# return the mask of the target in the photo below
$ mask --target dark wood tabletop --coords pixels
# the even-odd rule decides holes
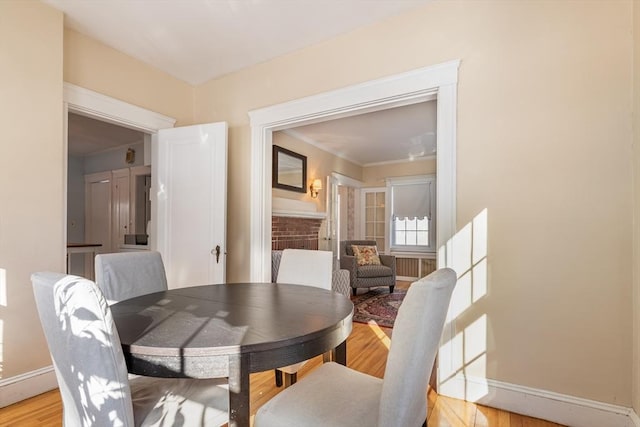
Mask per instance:
[[[249,426],[249,374],[293,364],[333,350],[336,362],[346,364],[346,340],[352,329],[353,304],[342,294],[318,288],[295,285],[264,283],[238,283],[180,288],[141,296],[114,304],[111,308],[125,355],[129,372],[142,375],[165,377],[209,378],[228,377],[230,390],[230,426]]]

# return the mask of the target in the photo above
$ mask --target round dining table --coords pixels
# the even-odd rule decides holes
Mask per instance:
[[[234,283],[177,288],[145,295],[122,301],[110,307],[118,331],[129,373],[159,377],[212,378],[229,377],[229,426],[249,426],[250,412],[249,374],[289,365],[331,351],[336,362],[346,364],[346,340],[352,329],[353,305],[347,297],[336,292],[308,286],[268,283]]]

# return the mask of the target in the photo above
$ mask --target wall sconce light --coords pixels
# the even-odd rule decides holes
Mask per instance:
[[[310,194],[312,198],[316,198],[318,197],[318,193],[322,188],[322,180],[320,179],[314,179],[311,185],[310,186]]]
[[[133,148],[128,148],[128,149],[126,153],[126,157],[125,159],[127,164],[133,164],[135,161],[135,150],[131,149]]]

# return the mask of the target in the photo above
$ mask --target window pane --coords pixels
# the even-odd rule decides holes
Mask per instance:
[[[395,244],[398,245],[404,245],[406,244],[405,235],[406,237],[406,232],[402,231],[396,231],[395,234]]]
[[[380,253],[385,247],[385,239],[383,238],[380,238],[376,239],[377,248]]]
[[[366,193],[365,195],[366,203],[365,201],[366,206],[373,206],[375,203],[375,194],[373,193]]]
[[[411,218],[406,220],[406,226],[407,230],[416,230],[416,228],[417,222],[415,218]]]
[[[417,233],[417,244],[419,245],[428,246],[428,232],[420,231],[418,232]]]
[[[385,193],[383,192],[379,192],[377,193],[376,194],[376,205],[384,207],[385,203]]]
[[[380,221],[384,221],[385,217],[385,211],[384,207],[380,207],[376,208],[376,220]]]
[[[424,218],[418,219],[417,222],[417,229],[419,230],[428,231],[429,227],[428,226],[428,220],[425,216]]]
[[[376,235],[379,236],[384,236],[385,230],[385,224],[383,223],[376,223]]]
[[[406,234],[406,239],[407,245],[416,245],[417,243],[417,233],[414,231],[407,231]]]

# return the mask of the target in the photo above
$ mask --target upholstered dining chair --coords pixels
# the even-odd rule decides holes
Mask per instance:
[[[332,282],[331,289],[334,291],[344,295],[349,298],[351,294],[350,279],[349,271],[339,268],[339,261],[334,257],[333,263]],[[282,255],[283,250],[272,250],[271,273],[272,282],[276,281],[277,276]]]
[[[336,427],[402,427],[426,425],[427,413],[426,395],[429,378],[442,333],[451,297],[456,281],[456,272],[447,268],[438,270],[411,285],[398,311],[383,379],[367,375],[333,362],[323,364],[295,384],[279,393],[259,409],[255,418],[254,427],[296,426],[315,427],[331,426]]]
[[[167,280],[163,262],[159,252],[151,251],[141,251],[139,252],[130,252],[99,254],[95,256],[95,271],[96,283],[101,290],[110,305],[123,300],[146,294],[167,290]]]
[[[276,279],[276,283],[290,284],[311,286],[331,290],[332,288],[333,266],[333,256],[332,252],[327,251],[296,249],[284,249],[281,258]],[[286,388],[297,381],[297,371],[307,362],[305,361],[275,369],[276,384],[278,387],[282,385],[282,377],[284,373],[284,384]]]
[[[228,422],[228,390],[225,380],[199,380],[140,377],[129,379],[120,342],[109,307],[102,293],[94,282],[80,277],[54,273],[34,273],[31,278],[38,312],[51,355],[63,403],[63,426],[168,426],[172,425],[191,426],[219,426]]]

